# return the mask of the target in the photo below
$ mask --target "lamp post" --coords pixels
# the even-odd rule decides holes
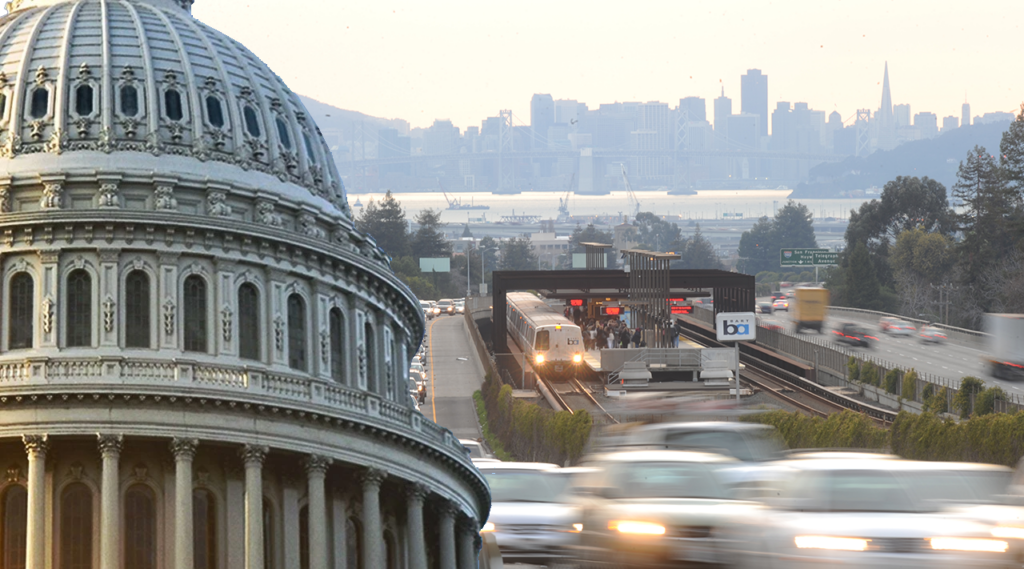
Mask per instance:
[[[496,250],[499,248],[495,247],[478,247],[478,250],[481,257],[481,273],[480,271],[481,279],[481,285],[480,290],[482,296],[483,285],[485,285],[485,256],[486,252]]]

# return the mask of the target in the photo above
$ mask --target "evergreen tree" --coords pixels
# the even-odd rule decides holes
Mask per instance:
[[[378,203],[371,199],[365,207],[356,222],[357,229],[373,236],[379,246],[389,255],[394,258],[409,255],[410,251],[408,225],[406,221],[406,214],[399,201],[388,191],[383,199]]]
[[[466,224],[462,233],[461,237],[466,238],[472,238],[473,236],[468,224]]]
[[[1021,111],[1010,125],[1007,131],[1003,134],[1000,145],[1001,163],[1007,185],[1015,194],[1014,200],[1019,204],[1024,196],[1024,104],[1021,104]]]
[[[687,269],[721,269],[722,265],[713,245],[708,239],[704,237],[698,223],[694,235],[683,240],[675,250],[681,257],[679,261],[674,262],[672,268]]]
[[[680,240],[681,232],[676,224],[667,222],[651,212],[641,212],[635,218],[633,224],[637,229],[638,247],[651,251],[664,252],[668,251],[672,245]]]
[[[882,307],[881,291],[867,247],[864,243],[858,243],[850,255],[848,268],[845,272],[846,280],[844,288],[846,306],[867,309],[878,309]]]
[[[530,240],[526,238],[513,238],[503,242],[501,246],[501,258],[499,265],[499,270],[536,270],[538,267],[538,260],[532,249]]]
[[[441,221],[441,210],[425,209],[418,214],[415,220],[419,227],[413,236],[412,245],[412,253],[415,258],[433,258],[450,257],[452,253],[452,245],[445,236],[443,230],[444,225]]]
[[[982,147],[976,146],[961,163],[952,195],[960,202],[961,213],[956,216],[958,228],[964,235],[959,247],[962,267],[971,284],[1001,257],[1011,252],[1015,237],[1011,222],[1014,207],[1013,190],[1009,189],[995,158]]]
[[[784,248],[818,248],[813,227],[813,215],[804,204],[794,202],[790,200],[776,213],[773,224],[773,238],[775,246],[775,261],[779,261],[779,251]]]
[[[774,229],[772,220],[767,217],[761,217],[752,228],[741,235],[738,251],[739,260],[737,267],[739,272],[752,275],[765,271],[776,271],[780,268],[779,259],[779,250],[775,248],[774,237]]]

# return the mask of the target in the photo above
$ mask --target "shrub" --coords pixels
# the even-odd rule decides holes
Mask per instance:
[[[852,356],[848,358],[847,367],[847,373],[849,381],[859,381],[859,373],[860,369],[858,360]]]
[[[509,461],[513,460],[511,456],[505,449],[503,445],[496,435],[491,431],[488,420],[484,401],[482,393],[478,390],[473,393],[473,397],[484,440],[489,448],[492,450],[496,458],[503,461]]]
[[[897,367],[888,371],[884,376],[884,389],[889,393],[895,395],[901,395],[899,389],[901,388],[900,379],[901,381],[900,371]]]
[[[975,415],[985,415],[994,413],[995,409],[996,401],[1005,401],[1007,398],[1007,393],[999,387],[993,386],[986,389],[976,396]]]
[[[947,387],[941,387],[937,388],[929,383],[924,390],[923,396],[924,410],[939,414],[948,412],[948,407],[947,403],[948,395]]]
[[[916,370],[912,369],[903,376],[900,395],[903,399],[915,401],[916,399],[916,391],[918,376]],[[926,399],[922,396],[922,400]]]
[[[848,410],[839,413],[835,413],[824,419],[819,417],[810,417],[797,413],[782,411],[776,411],[750,416],[744,420],[770,425],[775,427],[785,443],[790,448],[855,448],[881,450],[888,446],[888,434],[886,430],[875,426],[872,420],[865,415]]]
[[[870,360],[863,363],[860,370],[860,378],[862,382],[870,385],[877,386],[879,385],[879,368]]]
[[[954,410],[958,413],[961,418],[966,418],[972,413],[972,396],[976,396],[984,390],[984,383],[978,378],[971,376],[966,376],[961,381],[960,387],[953,399],[952,405]]]

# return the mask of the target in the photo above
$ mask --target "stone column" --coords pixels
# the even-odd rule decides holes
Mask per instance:
[[[193,487],[192,472],[193,460],[199,443],[197,439],[181,438],[173,438],[170,444],[170,448],[175,460],[175,514],[174,529],[175,569],[192,569],[194,561],[193,512]]]
[[[439,524],[440,543],[439,547],[440,567],[451,568],[456,567],[455,542],[455,520],[459,510],[452,504],[446,501],[440,509]]]
[[[361,479],[363,494],[362,523],[363,527],[362,538],[362,548],[364,555],[364,563],[367,568],[384,567],[383,532],[379,495],[380,487],[387,475],[386,471],[374,468],[369,468],[362,474]]]
[[[120,569],[119,500],[119,457],[123,447],[123,436],[119,434],[115,435],[97,434],[98,444],[102,460],[100,518],[100,569]]]
[[[265,563],[263,556],[264,551],[262,467],[269,449],[265,446],[253,445],[246,445],[240,452],[245,468],[245,569],[264,569]]]
[[[46,503],[45,462],[48,445],[47,435],[24,435],[23,440],[28,458],[27,493],[28,510],[27,514],[26,569],[45,569],[46,551]]]
[[[327,523],[325,485],[325,478],[331,459],[323,456],[311,455],[306,459],[304,464],[308,479],[308,547],[309,569],[327,569]]]
[[[423,516],[423,510],[424,502],[428,494],[427,488],[423,484],[415,483],[406,487],[407,507],[407,524],[409,551],[409,563],[410,569],[427,569],[427,563]]]
[[[458,525],[457,545],[458,569],[476,569],[477,565],[475,540],[478,534],[478,526],[474,520],[470,518],[462,517]]]

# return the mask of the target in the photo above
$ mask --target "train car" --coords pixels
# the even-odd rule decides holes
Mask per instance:
[[[521,292],[509,292],[507,296],[507,313],[508,333],[533,364],[533,368],[547,380],[566,380],[574,377],[577,367],[582,365],[584,348],[581,329],[561,313],[547,304],[534,294]]]

